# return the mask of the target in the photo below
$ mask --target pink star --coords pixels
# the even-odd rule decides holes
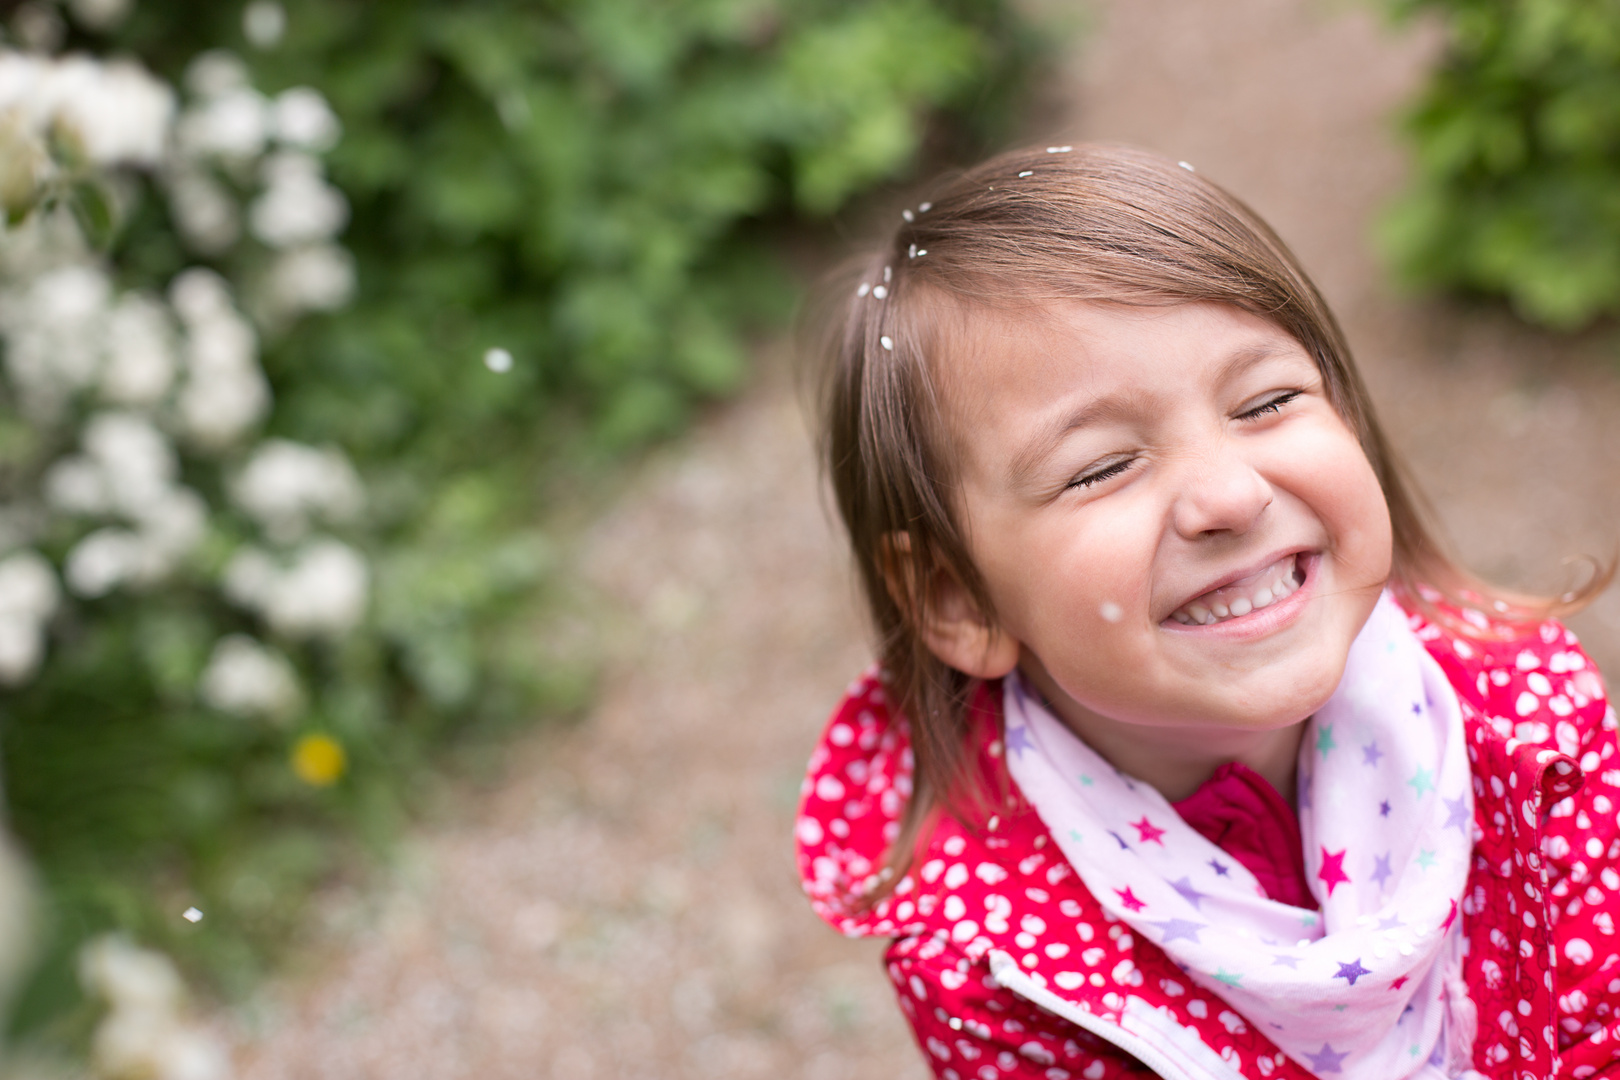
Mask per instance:
[[[1330,898],[1334,888],[1341,883],[1346,883],[1351,880],[1343,869],[1343,862],[1346,855],[1347,849],[1343,849],[1337,853],[1330,853],[1324,845],[1322,849],[1322,865],[1318,872],[1318,878],[1326,884]]]
[[[1450,910],[1446,918],[1441,927],[1442,931],[1448,931],[1456,919],[1458,912],[1458,905],[1456,901],[1452,900],[1450,906]]]
[[[1132,890],[1128,887],[1114,890],[1119,897],[1123,906],[1133,912],[1138,912],[1144,909],[1146,904],[1134,896]]]
[[[1139,833],[1139,842],[1154,842],[1163,847],[1163,843],[1160,838],[1164,835],[1165,831],[1153,825],[1145,815],[1140,822],[1130,823]]]
[[[1396,978],[1391,984],[1389,988],[1391,990],[1399,990],[1408,980],[1408,976],[1403,975]]]

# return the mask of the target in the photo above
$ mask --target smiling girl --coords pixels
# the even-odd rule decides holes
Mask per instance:
[[[823,451],[878,635],[881,663],[850,687],[812,758],[797,832],[805,886],[818,913],[846,934],[889,936],[888,970],[929,1064],[946,1080],[1157,1074],[1170,1080],[1330,1076],[1372,1080],[1620,1075],[1620,835],[1616,721],[1592,664],[1554,616],[1574,609],[1607,580],[1553,603],[1496,593],[1456,568],[1430,536],[1385,442],[1336,322],[1292,255],[1252,211],[1186,166],[1125,149],[1082,145],[1008,153],[954,179],[913,212],[842,297],[824,342]]]

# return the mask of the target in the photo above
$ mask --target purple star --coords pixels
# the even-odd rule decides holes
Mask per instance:
[[[1283,966],[1297,970],[1299,961],[1297,957],[1278,954],[1273,956],[1273,966]]]
[[[1178,881],[1172,883],[1172,887],[1197,909],[1201,909],[1201,900],[1207,896],[1192,885],[1189,878],[1185,876]]]
[[[1468,831],[1468,816],[1464,798],[1460,796],[1455,799],[1442,799],[1448,809],[1448,817],[1443,827],[1447,828],[1455,826],[1466,835]]]
[[[1338,971],[1332,978],[1345,978],[1350,986],[1354,986],[1358,978],[1372,972],[1360,965],[1359,958],[1347,963],[1341,962]]]
[[[1217,859],[1211,859],[1208,864],[1213,868],[1217,875],[1224,877],[1229,876],[1229,868]]]
[[[1422,706],[1418,703],[1414,702],[1412,706],[1412,711],[1414,715],[1422,715]]]
[[[1006,731],[1006,744],[1009,752],[1021,752],[1036,749],[1029,735],[1027,727],[1021,725],[1016,727],[1009,727]]]
[[[1387,800],[1383,800],[1380,805],[1380,815],[1387,818],[1391,812],[1391,803]]]
[[[1160,944],[1165,944],[1178,938],[1189,940],[1201,944],[1197,935],[1207,925],[1185,920],[1173,918],[1167,921],[1152,923],[1165,931]]]
[[[1375,741],[1363,747],[1364,765],[1372,766],[1376,767],[1379,759],[1384,756],[1384,752],[1380,750],[1375,739]]]
[[[1398,917],[1393,915],[1388,918],[1380,920],[1378,928],[1381,931],[1399,928],[1405,925]]]
[[[1122,850],[1129,850],[1129,846],[1125,840],[1116,832],[1112,830],[1107,830],[1107,834],[1115,839],[1119,844]]]
[[[1371,880],[1377,882],[1382,890],[1387,879],[1391,876],[1392,872],[1390,865],[1390,854],[1386,853],[1384,856],[1375,856],[1375,868],[1371,875]]]
[[[1342,1061],[1349,1056],[1348,1052],[1335,1052],[1328,1043],[1324,1043],[1320,1052],[1316,1053],[1305,1052],[1302,1056],[1311,1060],[1312,1066],[1312,1071],[1319,1075],[1328,1072],[1338,1073],[1342,1072]]]

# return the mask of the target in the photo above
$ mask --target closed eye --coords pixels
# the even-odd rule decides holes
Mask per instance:
[[[1069,488],[1088,487],[1106,480],[1118,475],[1125,471],[1131,463],[1131,459],[1126,459],[1113,463],[1093,472],[1078,477],[1065,486]]]
[[[1303,391],[1299,390],[1291,390],[1280,394],[1253,408],[1238,415],[1239,420],[1253,420],[1269,413],[1277,413],[1284,406],[1302,395]]]

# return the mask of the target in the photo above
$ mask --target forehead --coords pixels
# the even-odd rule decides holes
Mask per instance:
[[[969,457],[982,457],[989,436],[1030,438],[1054,424],[1114,419],[1164,408],[1170,401],[1215,393],[1255,368],[1316,366],[1299,342],[1273,322],[1229,305],[1199,301],[1149,306],[1100,301],[1046,303],[1008,311],[964,312],[934,364],[943,413],[957,451]]]

